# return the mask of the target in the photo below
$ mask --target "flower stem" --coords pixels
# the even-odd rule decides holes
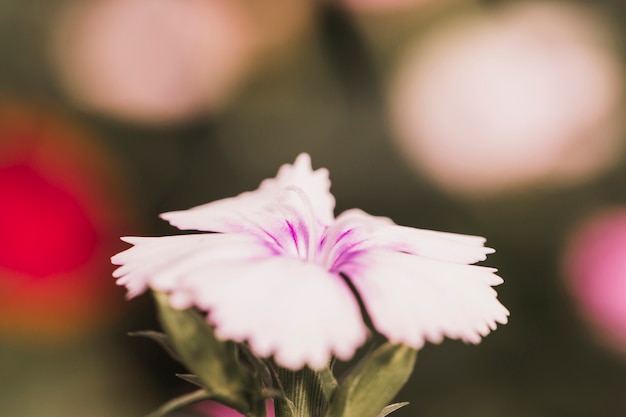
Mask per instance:
[[[275,402],[275,407],[276,417],[324,417],[328,404],[329,397],[336,386],[336,382],[329,369],[318,372],[314,371],[307,367],[298,371],[290,371],[282,368],[278,368],[276,373],[285,398]]]

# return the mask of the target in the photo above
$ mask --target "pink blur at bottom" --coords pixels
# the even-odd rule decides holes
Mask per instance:
[[[235,410],[215,401],[204,401],[193,406],[192,409],[197,412],[201,413],[201,415],[208,417],[245,417]],[[266,400],[267,417],[275,417],[273,402],[272,400]]]

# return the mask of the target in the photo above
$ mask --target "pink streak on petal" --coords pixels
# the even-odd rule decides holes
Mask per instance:
[[[481,237],[419,229],[397,225],[387,218],[372,216],[360,210],[353,209],[342,213],[328,230],[320,258],[334,270],[354,251],[362,251],[371,248],[384,248],[399,252],[405,252],[443,261],[466,264],[478,262],[486,259],[486,255],[495,251],[493,249],[484,247],[485,238]]]
[[[383,217],[378,217],[372,216],[358,209],[352,209],[346,211],[339,215],[334,223],[326,231],[318,258],[319,263],[327,266],[331,271],[335,271],[337,267],[343,262],[344,258],[352,253],[361,249],[370,247],[376,242],[367,242],[376,230],[394,223],[390,219]]]

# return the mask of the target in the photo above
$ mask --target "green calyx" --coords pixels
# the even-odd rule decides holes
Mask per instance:
[[[218,401],[234,409],[247,416],[265,417],[265,403],[260,377],[241,362],[237,344],[218,340],[212,328],[198,312],[192,309],[178,310],[171,307],[166,294],[154,292],[159,318],[167,339],[160,341],[162,345],[169,346],[169,351],[173,351],[176,358],[186,366],[196,384],[202,386],[201,390],[174,400],[167,404],[176,405],[180,402],[181,406],[207,399]],[[156,417],[165,414],[154,414],[149,417]],[[183,378],[189,381],[190,376]]]
[[[255,357],[245,345],[219,340],[210,325],[202,315],[194,309],[178,310],[169,305],[167,293],[154,293],[160,321],[165,333],[151,331],[137,332],[133,335],[145,336],[158,342],[176,359],[180,361],[190,372],[179,377],[201,389],[169,401],[147,417],[164,417],[172,411],[203,400],[214,400],[234,409],[247,417],[266,417],[265,400],[273,397],[276,417],[384,417],[409,403],[389,404],[409,379],[415,364],[417,351],[405,345],[396,345],[386,342],[368,353],[338,383],[330,366],[320,370],[313,370],[307,367],[294,371],[278,367],[271,361]]]

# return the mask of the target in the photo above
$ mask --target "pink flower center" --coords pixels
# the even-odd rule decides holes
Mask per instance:
[[[314,207],[305,191],[299,187],[289,186],[282,189],[278,197],[284,223],[275,233],[266,232],[265,239],[270,238],[269,243],[279,254],[298,258],[305,262],[317,264],[329,272],[338,272],[342,264],[352,255],[356,252],[356,247],[363,242],[356,235],[353,228],[346,228],[327,226],[318,221],[314,211]]]

